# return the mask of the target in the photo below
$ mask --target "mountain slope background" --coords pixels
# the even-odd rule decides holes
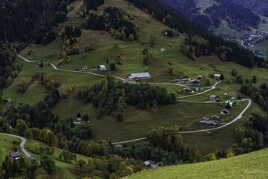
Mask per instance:
[[[84,155],[83,160],[91,162],[89,157],[93,157],[95,165],[86,165],[86,173],[81,172],[80,164],[88,162],[75,161],[72,155],[67,155],[66,160],[61,158],[47,152],[53,160],[61,160],[59,168],[65,168],[78,177],[96,177],[109,178],[112,173],[122,177],[140,170],[144,167],[142,161],[151,160],[168,165],[180,162],[186,163],[200,160],[199,156],[214,152],[220,157],[224,157],[231,147],[237,144],[234,150],[238,154],[251,151],[260,148],[257,138],[259,133],[249,119],[253,117],[252,113],[264,114],[265,103],[268,98],[267,86],[262,84],[268,80],[268,73],[265,62],[255,56],[247,50],[215,36],[170,8],[164,8],[154,0],[115,0],[95,1],[89,0],[79,1],[64,4],[62,11],[64,15],[56,24],[51,22],[41,34],[45,36],[46,41],[38,41],[38,37],[31,37],[32,30],[27,35],[27,40],[15,39],[16,34],[11,35],[10,46],[22,43],[23,48],[17,48],[17,52],[25,58],[16,58],[15,63],[21,68],[11,69],[12,63],[5,63],[6,71],[2,100],[0,105],[4,109],[0,114],[3,118],[0,122],[0,130],[7,132],[13,132],[44,143],[34,145],[36,157],[42,154],[40,146],[58,147],[70,152]],[[198,101],[208,101],[213,94],[220,96],[224,100],[234,98],[242,98],[240,88],[244,84],[243,91],[256,98],[255,102],[239,122],[212,133],[186,134],[178,137],[175,131],[182,130],[198,130],[210,127],[201,125],[198,122],[205,116],[220,115],[220,111],[225,108],[225,104],[199,104]],[[200,87],[204,89],[216,83],[215,73],[223,74],[224,80],[216,89],[202,95],[189,98],[189,100],[197,101],[197,104],[179,102],[175,102],[177,97],[185,96],[184,87],[174,84],[174,80],[184,76],[195,79],[202,74],[205,79],[201,81]],[[115,147],[110,143],[147,136],[152,129],[164,128],[170,126],[176,126],[172,131],[172,137],[165,135],[154,144],[148,141]],[[143,84],[122,83],[118,78],[126,78],[132,73],[149,72],[153,78],[139,81]],[[222,116],[221,123],[227,123],[234,119],[246,106],[246,102],[240,101],[232,108],[230,115]],[[113,158],[108,164],[102,159],[115,154],[120,156],[119,162],[114,162]],[[108,71],[95,71],[97,65],[106,65]],[[131,158],[137,160],[139,164],[124,162]],[[50,14],[43,9],[45,14],[44,19],[50,19]],[[0,58],[4,59],[9,54],[3,53]],[[176,146],[169,139],[177,139]],[[49,4],[53,7],[54,1],[45,1]],[[23,32],[27,32],[29,27],[23,27]],[[14,29],[21,27],[14,22]],[[265,132],[267,128],[258,129]],[[83,120],[77,124],[78,118]],[[266,126],[261,123],[256,126]],[[23,21],[28,19],[26,14]],[[116,167],[109,167],[116,163]],[[91,75],[96,72],[98,76]],[[59,70],[54,70],[56,65]],[[197,90],[195,85],[192,90]],[[246,140],[241,143],[246,135]],[[34,5],[30,11],[34,11]],[[58,10],[50,8],[54,12]],[[226,98],[225,92],[229,94]]]
[[[221,106],[188,105],[180,104],[156,107],[151,110],[142,110],[135,105],[128,105],[123,112],[125,120],[119,123],[113,115],[106,114],[100,117],[103,112],[84,99],[78,97],[78,93],[100,83],[105,79],[82,73],[57,72],[49,65],[52,63],[63,69],[70,70],[79,70],[84,66],[91,68],[104,63],[108,68],[112,64],[116,64],[116,71],[101,72],[102,75],[115,75],[125,78],[132,73],[148,71],[152,74],[152,79],[143,81],[157,83],[170,81],[184,75],[194,78],[199,74],[203,74],[210,81],[210,85],[216,83],[211,74],[216,73],[222,73],[229,82],[227,86],[223,86],[218,90],[203,96],[206,101],[212,93],[222,95],[227,90],[235,97],[238,93],[239,85],[232,84],[233,78],[231,72],[232,68],[236,68],[250,80],[254,74],[260,79],[259,84],[267,79],[266,70],[258,67],[259,60],[246,50],[216,37],[177,14],[156,4],[152,6],[152,1],[131,1],[116,0],[107,1],[96,10],[92,11],[88,14],[84,14],[84,9],[82,1],[76,1],[69,6],[65,22],[57,24],[53,31],[57,38],[46,45],[32,43],[22,50],[21,54],[27,58],[43,65],[42,69],[33,64],[24,63],[21,59],[16,59],[22,67],[21,72],[3,92],[3,98],[10,98],[16,103],[28,103],[36,107],[53,89],[59,92],[60,99],[51,108],[52,112],[62,120],[69,119],[75,119],[78,113],[88,114],[94,123],[93,131],[95,139],[106,139],[110,138],[114,141],[125,140],[144,136],[149,129],[161,125],[180,124],[188,129],[198,127],[195,122],[202,116],[220,110]],[[226,137],[225,142],[219,142],[215,136],[203,135],[188,135],[191,140],[195,139],[202,148],[202,152],[212,151],[219,146],[225,148],[235,141],[230,137]],[[109,22],[100,20],[104,16],[112,18],[113,11],[118,17],[123,16],[122,25],[129,25],[129,31],[122,32],[123,29],[105,29],[102,22]],[[169,93],[180,95],[178,91],[184,89],[179,86],[159,84],[155,86],[165,87]],[[147,48],[152,56],[149,64],[144,64],[144,52]],[[228,116],[228,121],[242,110],[244,103],[236,107],[232,116]],[[218,145],[209,146],[200,141],[205,141],[208,136]],[[174,35],[168,38],[162,33],[168,30]],[[146,13],[136,7],[147,7]],[[214,135],[224,136],[224,130]],[[259,107],[255,106],[251,111],[259,111]],[[126,38],[126,33],[131,31],[133,38],[129,34]],[[195,114],[191,113],[192,108],[195,108]],[[132,33],[133,23],[136,30]],[[235,61],[244,65],[237,65]],[[161,52],[162,47],[166,52]],[[251,69],[244,66],[253,67]]]
[[[224,30],[228,29],[229,31],[228,35],[237,36],[241,31],[246,32],[250,31],[254,29],[259,29],[260,24],[266,23],[264,19],[267,17],[268,1],[249,0],[251,1],[243,0],[189,0],[190,1],[182,0],[160,0],[161,2],[170,6],[176,9],[192,20],[213,31],[216,31],[216,29],[224,29],[218,33],[225,33]]]

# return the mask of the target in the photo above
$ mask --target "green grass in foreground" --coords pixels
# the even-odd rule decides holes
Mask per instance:
[[[226,178],[245,179],[263,179],[268,178],[268,149],[267,149],[231,158],[208,162],[199,163],[174,166],[161,168],[154,170],[147,170],[129,177],[129,179],[184,179],[220,179]]]

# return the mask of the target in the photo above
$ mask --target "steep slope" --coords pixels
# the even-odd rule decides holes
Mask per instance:
[[[185,75],[195,79],[199,73],[207,77],[202,82],[201,87],[215,84],[214,73],[222,73],[227,81],[233,80],[230,74],[232,68],[237,68],[247,78],[251,79],[252,75],[256,75],[260,82],[267,79],[267,72],[263,69],[257,67],[250,69],[244,66],[255,66],[255,57],[243,49],[219,39],[197,25],[190,22],[182,16],[173,11],[158,4],[151,5],[151,1],[134,1],[129,2],[122,0],[106,1],[97,11],[84,16],[81,2],[75,2],[68,7],[69,11],[67,15],[68,20],[58,26],[57,31],[57,39],[47,45],[41,45],[31,44],[20,53],[29,60],[18,59],[19,63],[23,66],[21,72],[11,85],[3,93],[3,97],[12,99],[14,103],[28,103],[36,107],[46,99],[49,103],[51,99],[47,97],[54,90],[58,91],[60,98],[56,97],[56,101],[50,108],[53,113],[58,116],[60,120],[75,119],[79,113],[88,115],[94,125],[93,132],[95,139],[111,139],[116,142],[135,138],[144,137],[151,128],[163,125],[178,124],[188,130],[201,128],[197,123],[202,116],[219,112],[223,108],[219,105],[183,104],[158,105],[152,108],[146,109],[147,106],[151,106],[155,102],[147,104],[143,102],[123,104],[124,110],[118,103],[111,105],[110,97],[106,99],[101,103],[91,103],[90,92],[96,84],[100,84],[105,79],[91,75],[92,72],[104,76],[108,75],[126,78],[132,73],[143,72],[149,72],[152,78],[143,82],[151,82],[154,86],[158,86],[177,96],[183,96],[183,86],[174,85],[168,82]],[[188,135],[189,141],[196,141],[201,148],[202,152],[212,152],[216,149],[227,148],[235,142],[232,136],[233,125],[228,130],[228,137],[224,134],[225,130],[220,131],[214,135]],[[204,101],[208,100],[210,95],[215,94],[222,96],[225,90],[236,97],[239,87],[235,83],[221,85],[218,89],[200,97]],[[109,70],[112,63],[116,65],[116,71],[98,72],[90,69],[100,64],[105,64]],[[234,108],[232,115],[226,117],[226,121],[233,120],[243,109],[245,104],[241,103]],[[123,111],[123,122],[117,122],[117,116],[121,120],[119,113],[110,113],[110,106],[114,106],[113,111]],[[144,64],[146,48],[150,53],[152,57],[147,64]],[[113,96],[103,90],[101,94],[108,95],[96,95],[96,101],[102,101],[101,96]],[[50,64],[52,63],[64,71],[56,71]],[[89,68],[87,72],[80,71],[85,65]],[[215,145],[211,146],[207,145],[207,141],[212,141]],[[224,142],[218,141],[217,137],[224,137]],[[121,29],[120,23],[130,27]],[[165,36],[165,31],[170,32],[171,36]],[[37,119],[35,126],[39,122],[37,115],[32,118]],[[99,23],[87,23],[94,20]],[[102,27],[114,27],[110,30]],[[36,63],[27,63],[30,59]],[[110,22],[116,23],[117,29]],[[99,22],[98,19],[109,18]],[[243,66],[237,64],[232,61],[243,64]],[[42,117],[42,121],[49,121]],[[163,19],[163,14],[168,17]],[[68,52],[68,57],[63,55]],[[44,67],[39,67],[40,62]],[[114,19],[114,15],[120,17]],[[252,111],[259,109],[254,107]],[[135,100],[141,98],[136,96]],[[169,11],[169,15],[164,13]],[[77,95],[83,93],[87,95]]]
[[[246,32],[251,31],[252,28],[257,29],[262,21],[261,20],[260,16],[265,16],[266,9],[267,5],[268,5],[266,1],[259,1],[251,0],[253,1],[241,0],[208,0],[210,1],[196,0],[185,1],[167,0],[169,1],[160,0],[162,3],[167,4],[172,7],[183,13],[187,17],[188,17],[194,21],[209,29],[214,30],[218,28],[223,25],[223,21],[227,22],[229,28],[239,31],[243,31]]]
[[[268,17],[268,1],[266,0],[260,0],[262,1],[258,0],[232,0],[233,2],[245,7],[249,9],[250,9],[257,14],[258,14]]]
[[[258,179],[267,178],[268,176],[267,169],[268,171],[268,150],[266,149],[264,150],[247,154],[236,157],[231,157],[231,158],[214,161],[194,164],[182,165],[160,168],[161,169],[150,170],[144,171],[134,175],[126,178],[133,179],[144,179],[142,178],[151,179],[159,179],[166,178],[164,179],[181,178],[193,179],[198,178],[202,179],[213,178],[220,179],[224,178],[251,179]]]

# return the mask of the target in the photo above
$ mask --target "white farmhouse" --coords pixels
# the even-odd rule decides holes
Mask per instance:
[[[219,79],[223,76],[220,74],[214,74],[214,78],[217,79]]]
[[[96,68],[100,71],[107,71],[107,69],[105,65],[100,65]]]

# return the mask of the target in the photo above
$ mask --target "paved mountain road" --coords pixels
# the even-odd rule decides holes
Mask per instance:
[[[35,160],[31,155],[25,148],[25,145],[27,141],[27,139],[23,137],[16,135],[4,133],[0,133],[0,134],[12,137],[17,138],[21,140],[20,146],[20,150],[24,153],[26,157],[32,160]]]
[[[226,127],[236,122],[243,117],[244,113],[250,108],[252,104],[252,100],[250,99],[244,99],[235,101],[248,101],[248,104],[240,114],[230,122],[218,127],[214,128],[204,129],[200,130],[186,131],[179,131],[178,134],[184,134],[197,133],[213,131],[221,129]],[[208,89],[202,92],[191,95],[184,96],[180,97],[177,97],[177,101],[180,102],[190,103],[201,104],[218,104],[215,102],[207,101],[203,102],[193,101],[180,100],[187,98],[204,94],[216,89],[217,87],[222,81],[217,81],[213,86],[209,87],[207,87]],[[86,72],[76,71],[70,70],[60,69],[55,65],[51,63],[50,64],[54,70],[58,71],[67,72],[79,73],[88,74],[98,77],[105,77],[105,75],[97,74],[98,73]],[[140,138],[129,140],[128,140],[117,142],[112,143],[113,145],[130,143],[144,140],[147,138],[145,137],[141,138]],[[32,61],[20,55],[16,55],[23,60],[28,63],[34,63],[34,61]],[[128,81],[125,79],[120,77],[114,76],[113,77],[115,78],[124,81]],[[151,83],[154,84],[162,84],[160,85],[167,84],[168,83]],[[185,86],[183,85],[177,84],[173,84],[179,86]]]

